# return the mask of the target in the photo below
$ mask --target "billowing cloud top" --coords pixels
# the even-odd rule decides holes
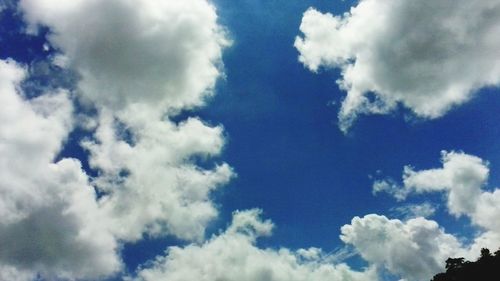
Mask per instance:
[[[140,240],[145,236],[159,236],[172,235],[180,239],[200,241],[204,239],[205,229],[218,212],[210,197],[212,191],[226,183],[234,174],[231,167],[224,163],[209,163],[210,157],[220,153],[225,143],[222,126],[210,126],[198,118],[190,118],[177,123],[170,120],[171,114],[203,104],[221,74],[221,54],[228,41],[217,19],[214,7],[206,0],[133,1],[123,0],[101,1],[74,1],[20,0],[18,6],[33,33],[40,26],[49,27],[48,43],[59,52],[52,62],[76,72],[80,77],[76,89],[49,91],[35,98],[21,90],[20,84],[26,75],[22,66],[10,60],[0,62],[0,100],[4,108],[0,114],[0,174],[0,280],[15,275],[18,280],[31,280],[38,276],[45,279],[84,279],[93,280],[113,275],[123,269],[119,251],[122,243]],[[59,156],[64,143],[79,121],[85,119],[88,133],[80,142],[89,154],[89,163],[99,176],[90,178],[82,168],[79,160]],[[97,113],[77,118],[73,115],[73,102],[76,98],[90,109],[97,109]],[[207,160],[207,169],[195,164],[197,158]]]
[[[136,1],[118,0],[104,1],[90,0],[61,1],[43,0],[21,0],[19,5],[25,13],[25,17],[34,30],[38,24],[48,26],[51,31],[49,39],[52,45],[63,52],[64,60],[68,66],[75,68],[82,77],[79,86],[83,98],[114,109],[121,108],[131,103],[147,103],[149,106],[162,109],[169,108],[179,109],[203,104],[203,98],[211,93],[211,89],[220,73],[220,61],[223,47],[229,44],[222,28],[217,24],[217,18],[214,7],[205,0],[161,1],[152,1],[146,0]]]
[[[442,191],[447,192],[447,204],[449,212],[455,216],[459,216],[463,215],[472,216],[474,222],[486,228],[495,228],[500,234],[500,227],[494,222],[497,220],[488,220],[492,217],[487,213],[494,213],[500,216],[500,207],[495,207],[497,200],[499,189],[493,192],[483,191],[482,189],[486,184],[489,174],[489,168],[487,162],[478,157],[460,152],[449,152],[443,151],[441,160],[443,164],[442,168],[431,169],[419,171],[415,171],[411,166],[405,166],[403,174],[403,186],[401,187],[391,179],[379,180],[374,183],[374,190],[377,192],[387,192],[400,200],[404,200],[408,196],[413,193],[425,193]],[[476,212],[485,212],[480,214]]]
[[[351,224],[343,226],[341,238],[345,243],[353,245],[365,260],[381,268],[386,268],[392,273],[411,281],[428,280],[436,273],[443,269],[443,261],[449,257],[462,254],[461,244],[454,236],[445,233],[436,222],[419,217],[405,221],[395,219],[391,220],[384,216],[372,214],[362,218],[356,217],[352,220]]]
[[[462,250],[457,249],[457,243],[444,242],[440,244],[449,250],[454,249],[457,256],[475,257],[482,247],[497,249],[500,245],[500,225],[497,220],[500,215],[500,189],[496,188],[492,191],[483,190],[487,182],[489,174],[488,163],[478,157],[460,152],[449,152],[443,151],[441,160],[444,167],[440,168],[416,171],[409,166],[404,167],[402,187],[394,181],[389,179],[375,182],[374,187],[378,192],[385,191],[401,200],[414,193],[444,192],[447,194],[446,201],[448,212],[455,216],[466,216],[474,226],[478,227],[478,232],[472,244]],[[351,238],[352,228],[347,228],[348,232],[346,236],[348,243],[356,243],[356,240]]]
[[[191,245],[184,248],[173,247],[168,250],[166,257],[160,257],[150,266],[139,271],[136,281],[170,280],[174,281],[191,280],[204,280],[208,281],[227,280],[254,281],[306,281],[310,280],[323,281],[331,280],[346,281],[377,281],[376,271],[372,268],[359,272],[354,271],[344,264],[334,265],[322,259],[322,254],[315,249],[294,251],[284,248],[278,250],[270,249],[261,249],[255,246],[255,239],[262,235],[269,235],[273,225],[270,221],[263,221],[260,217],[261,211],[256,209],[234,213],[233,222],[225,232],[213,238],[202,245]],[[316,253],[314,255],[306,254],[312,252]]]
[[[338,82],[341,88],[348,92],[339,114],[340,128],[346,131],[359,114],[387,113],[401,103],[420,117],[435,118],[443,115],[453,106],[467,101],[473,93],[486,86],[498,86],[500,82],[500,4],[497,0],[474,1],[436,0],[410,1],[388,0],[362,0],[345,15],[337,16],[328,13],[324,14],[312,8],[305,12],[300,27],[303,37],[296,37],[295,46],[300,53],[299,60],[312,71],[317,71],[321,67],[342,69],[342,77]]]
[[[27,93],[21,84],[28,76],[27,67],[8,59],[0,61],[0,213],[0,280],[26,281],[39,280],[97,280],[130,273],[128,280],[285,281],[377,281],[379,270],[386,270],[409,281],[427,279],[443,268],[446,257],[460,255],[473,258],[480,247],[498,248],[500,239],[500,191],[484,191],[489,173],[487,161],[459,152],[442,152],[442,168],[418,171],[406,166],[401,184],[389,179],[374,183],[374,192],[386,191],[401,201],[415,193],[444,192],[448,210],[453,216],[466,216],[479,231],[471,245],[465,245],[433,221],[422,217],[436,211],[429,205],[408,205],[399,209],[410,216],[402,221],[375,214],[357,217],[341,228],[341,240],[369,263],[365,268],[354,270],[317,248],[299,249],[258,247],[258,238],[272,234],[274,223],[261,218],[262,210],[236,211],[227,229],[207,239],[205,231],[219,213],[211,195],[236,175],[227,163],[212,160],[223,150],[226,141],[222,125],[211,125],[197,117],[172,121],[180,111],[203,105],[219,78],[223,76],[221,58],[223,50],[230,43],[223,29],[218,23],[215,8],[206,0],[82,0],[66,1],[44,0],[20,0],[16,3],[32,33],[42,26],[49,28],[45,50],[55,49],[57,55],[39,63],[57,65],[77,74],[79,80],[72,89],[39,89],[40,94]],[[301,53],[300,60],[314,72],[323,67],[339,67],[343,70],[341,84],[348,92],[340,113],[341,125],[345,130],[359,113],[386,113],[401,102],[420,116],[433,118],[442,115],[452,106],[463,102],[481,87],[499,84],[500,68],[497,58],[500,52],[498,36],[500,5],[494,1],[437,0],[433,1],[362,0],[348,14],[338,17],[311,9],[305,13],[301,27],[303,38],[297,38],[295,45]],[[120,251],[127,243],[139,242],[146,237],[169,236],[185,241],[185,246],[170,247],[164,254],[138,268],[125,271]],[[73,141],[84,149],[92,173],[83,169],[81,162],[61,152],[77,125],[81,129]],[[369,101],[368,93],[375,93],[375,101]]]
[[[32,280],[37,273],[49,279],[62,278],[99,278],[117,272],[121,267],[121,261],[116,252],[118,246],[115,239],[107,228],[107,219],[103,214],[95,200],[95,192],[78,160],[66,158],[54,163],[53,161],[72,127],[72,114],[73,108],[66,92],[49,93],[30,100],[24,100],[23,93],[18,92],[19,84],[25,73],[24,69],[12,61],[0,61],[0,102],[4,107],[0,114],[0,210],[0,276],[4,280]],[[16,277],[10,279],[10,274]]]
[[[130,241],[141,239],[143,234],[156,235],[172,234],[184,239],[202,239],[205,227],[218,213],[209,198],[210,191],[228,181],[233,174],[231,168],[224,163],[211,170],[204,170],[191,163],[192,157],[218,155],[224,143],[221,127],[210,127],[194,117],[176,125],[168,120],[169,116],[179,110],[203,104],[204,98],[209,95],[220,73],[220,61],[222,49],[228,44],[222,28],[216,22],[217,18],[213,6],[204,0],[174,1],[73,1],[62,4],[57,1],[23,0],[19,4],[32,28],[42,25],[50,27],[49,42],[62,52],[56,62],[64,61],[66,67],[74,69],[81,77],[77,88],[78,98],[98,109],[93,139],[83,139],[82,145],[90,154],[90,165],[101,172],[93,182],[99,190],[105,193],[98,203],[109,218],[111,230],[118,238]]]

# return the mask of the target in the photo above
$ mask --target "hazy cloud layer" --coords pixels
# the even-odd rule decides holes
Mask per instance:
[[[500,3],[494,0],[474,1],[458,0],[425,0],[421,1],[377,0],[362,0],[346,14],[339,16],[320,12],[312,8],[304,13],[300,29],[303,35],[296,38],[295,45],[300,54],[299,60],[312,71],[317,71],[321,68],[341,68],[342,76],[338,83],[347,93],[339,113],[340,128],[346,131],[359,114],[388,113],[400,103],[411,110],[418,116],[426,118],[435,118],[443,115],[455,105],[462,104],[481,88],[488,86],[498,86],[500,82]]]
[[[16,268],[17,267],[10,266],[0,265],[0,280],[19,281],[30,281],[35,280],[36,276],[33,272],[27,271],[21,271]]]
[[[273,226],[270,221],[263,221],[259,216],[261,211],[255,210],[235,212],[232,223],[224,233],[214,237],[202,245],[191,245],[183,248],[175,247],[169,248],[165,257],[160,257],[150,266],[139,271],[136,281],[170,280],[174,281],[189,280],[215,281],[220,280],[261,281],[302,281],[311,280],[324,281],[329,280],[348,281],[374,281],[378,279],[373,268],[360,272],[353,271],[345,264],[334,265],[323,261],[321,251],[315,248],[296,251],[282,248],[278,250],[258,248],[255,244],[257,237],[270,234]]]
[[[397,215],[401,216],[408,219],[411,218],[422,217],[426,218],[434,215],[437,209],[435,205],[428,202],[423,202],[425,203],[417,204],[407,204],[400,206],[395,207],[390,210]]]

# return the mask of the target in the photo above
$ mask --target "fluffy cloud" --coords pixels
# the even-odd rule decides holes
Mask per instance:
[[[386,180],[375,182],[374,187],[378,191],[385,191],[402,200],[412,193],[447,192],[447,206],[450,213],[456,216],[466,215],[471,218],[473,223],[487,230],[493,230],[500,233],[500,225],[495,218],[500,217],[500,190],[496,189],[490,192],[483,189],[488,179],[489,173],[488,163],[478,157],[460,152],[449,152],[443,151],[441,159],[443,167],[439,168],[417,171],[410,166],[405,166],[403,174],[403,186],[399,187],[393,180]],[[390,187],[385,189],[380,187],[385,183]]]
[[[126,141],[118,133],[116,119],[110,114],[101,114],[100,124],[95,135],[95,140],[82,143],[90,153],[90,164],[101,171],[101,175],[93,181],[106,195],[101,200],[101,205],[111,220],[111,226],[117,236],[124,240],[133,241],[141,238],[143,233],[158,235],[171,234],[183,239],[192,240],[203,240],[206,225],[217,215],[217,211],[210,199],[210,192],[228,181],[233,175],[232,169],[226,164],[221,164],[210,170],[201,169],[192,163],[191,159],[197,157],[202,159],[219,153],[223,145],[222,128],[205,126],[199,119],[191,118],[179,124],[168,121],[157,121],[146,114],[143,119],[137,117],[145,113],[138,112],[127,114],[135,117],[118,119],[133,133],[132,140]]]
[[[137,241],[145,235],[162,236],[169,234],[188,240],[203,240],[205,227],[218,213],[210,198],[211,191],[223,185],[235,174],[226,163],[214,164],[212,169],[203,169],[195,165],[198,158],[204,161],[221,152],[224,142],[222,127],[208,125],[197,118],[191,118],[177,124],[168,119],[179,111],[202,105],[211,94],[217,78],[221,76],[221,56],[223,48],[228,45],[223,29],[217,22],[216,10],[207,0],[169,1],[133,1],[123,0],[101,1],[74,1],[62,4],[58,1],[21,0],[19,5],[33,30],[41,24],[50,27],[49,43],[62,52],[54,61],[77,72],[81,78],[78,83],[78,98],[98,109],[93,137],[81,141],[89,153],[89,164],[100,173],[92,182],[104,195],[98,202],[109,221],[109,227],[116,237],[125,241]]]
[[[72,106],[66,92],[49,93],[29,100],[25,99],[19,85],[25,74],[24,69],[11,60],[0,61],[0,102],[4,107],[0,114],[0,212],[0,276],[4,280],[29,280],[36,272],[46,278],[98,278],[120,270],[121,262],[116,253],[117,243],[106,227],[106,222],[96,202],[94,189],[88,184],[88,178],[82,170],[78,160],[66,158],[53,162],[72,127]]]
[[[373,268],[360,272],[352,271],[346,264],[332,265],[322,260],[320,251],[314,248],[295,252],[287,249],[260,249],[255,244],[257,237],[264,235],[269,235],[273,226],[271,222],[259,219],[260,211],[256,210],[235,213],[232,223],[224,233],[214,237],[202,245],[191,245],[183,248],[175,247],[169,248],[165,257],[158,257],[156,261],[147,268],[140,270],[134,280],[138,281],[161,280],[201,280],[205,281],[228,280],[255,281],[285,281],[328,280],[373,281],[378,279]]]
[[[210,167],[209,159],[221,152],[224,142],[222,126],[209,126],[197,117],[176,123],[170,120],[171,116],[181,110],[203,105],[221,74],[221,52],[228,42],[218,23],[214,7],[205,0],[171,1],[132,1],[122,0],[100,1],[74,1],[20,0],[18,5],[33,32],[41,25],[49,28],[48,42],[60,52],[52,61],[80,77],[73,96],[62,90],[52,93],[40,93],[36,83],[30,84],[40,96],[32,99],[33,93],[21,93],[19,84],[25,75],[23,69],[12,61],[2,61],[0,65],[0,102],[6,107],[0,114],[0,235],[0,278],[8,279],[15,274],[19,280],[30,280],[39,275],[47,279],[97,279],[117,273],[122,266],[119,256],[120,242],[138,241],[145,235],[161,236],[169,234],[188,240],[202,240],[207,225],[218,213],[210,197],[211,192],[225,183],[235,174],[226,163],[212,164],[212,168],[200,168],[196,163],[203,162]],[[72,103],[74,96],[90,109],[97,108],[97,114],[85,116],[78,112],[90,134],[80,141],[89,154],[89,164],[99,172],[97,177],[89,178],[77,159],[57,159],[65,141],[75,124]]]
[[[487,180],[489,173],[488,165],[480,158],[462,153],[443,151],[441,160],[443,164],[443,168],[415,171],[409,166],[404,167],[403,180],[405,193],[409,193],[413,192],[420,193],[438,191],[448,191],[448,198],[447,202],[450,213],[458,216],[464,214],[470,214],[475,212],[481,193],[481,188]]]
[[[145,235],[160,236],[169,234],[185,240],[202,241],[207,224],[218,214],[210,193],[223,185],[235,174],[226,163],[212,163],[211,168],[202,168],[197,164],[209,160],[220,153],[224,145],[223,127],[209,125],[198,118],[190,118],[177,123],[170,119],[177,111],[201,105],[212,93],[213,87],[221,73],[221,52],[228,42],[217,20],[215,9],[206,0],[166,1],[92,0],[59,1],[51,0],[20,0],[19,6],[33,30],[40,24],[50,29],[49,43],[61,52],[53,62],[75,71],[80,77],[76,91],[78,98],[97,110],[96,116],[88,116],[90,135],[80,143],[89,152],[89,163],[99,174],[90,180],[75,159],[55,160],[73,126],[71,102],[64,90],[29,100],[16,90],[24,72],[12,62],[4,62],[0,69],[0,100],[7,110],[0,112],[0,166],[0,242],[7,247],[0,248],[0,278],[28,280],[39,274],[46,278],[95,279],[117,272],[121,266],[117,251],[119,243],[139,240]],[[295,251],[287,249],[262,249],[256,246],[256,238],[271,234],[272,223],[259,218],[259,211],[236,212],[233,222],[226,231],[201,244],[170,248],[165,255],[137,273],[136,280],[284,280],[378,280],[374,268],[357,273],[344,264],[335,265],[328,262],[321,250],[314,248]],[[434,222],[419,218],[403,222],[376,216],[368,216],[344,227],[342,240],[356,247],[363,257],[373,264],[386,267],[394,273],[413,278],[421,276],[417,271],[426,265],[429,270],[440,269],[444,258],[457,252],[460,245],[454,238],[444,233]],[[484,196],[483,213],[495,218],[498,194]],[[382,250],[404,260],[413,255],[424,254],[425,260],[407,265],[382,255]],[[367,245],[366,228],[372,226],[375,239],[388,249],[377,249],[377,244]],[[499,240],[494,231],[478,236],[474,245]],[[382,239],[385,232],[402,248],[391,247]],[[459,210],[470,211],[458,200]],[[348,63],[339,61],[348,73]],[[373,112],[376,106],[366,106]],[[100,192],[98,200],[94,188]]]
[[[83,99],[118,110],[131,103],[145,103],[152,107],[160,110],[185,108],[203,104],[203,98],[211,94],[211,90],[220,74],[220,63],[223,47],[229,45],[223,30],[217,23],[217,17],[214,7],[205,0],[165,1],[142,0],[138,1],[118,0],[105,1],[99,0],[77,0],[64,3],[54,0],[21,0],[19,5],[24,12],[26,19],[34,30],[38,24],[48,26],[51,32],[48,39],[53,46],[62,51],[64,57],[57,60],[62,61],[69,67],[76,69],[81,76],[79,87]]]
[[[492,191],[487,191],[483,190],[487,182],[489,174],[488,163],[478,157],[459,152],[443,152],[441,160],[443,164],[443,168],[432,169],[419,171],[415,171],[410,167],[405,167],[403,177],[403,188],[406,193],[418,193],[442,191],[447,193],[447,204],[449,212],[456,216],[464,215],[470,218],[472,223],[488,231],[491,231],[500,237],[500,223],[497,218],[500,217],[500,189],[495,189]],[[495,243],[494,248],[500,246],[500,243]]]
[[[339,114],[340,127],[346,131],[359,114],[387,113],[401,103],[420,117],[433,118],[441,116],[454,106],[465,102],[482,87],[498,86],[500,82],[500,37],[500,4],[494,0],[474,1],[458,0],[390,1],[372,0],[362,0],[347,13],[342,16],[335,16],[328,13],[324,14],[311,8],[305,12],[300,27],[303,37],[296,37],[295,46],[300,53],[299,60],[312,71],[317,71],[321,67],[342,69],[342,77],[337,83],[348,92]]]
[[[500,216],[500,190],[487,191],[483,189],[488,179],[489,171],[487,162],[475,156],[466,154],[462,152],[449,152],[443,151],[441,160],[444,167],[432,169],[416,171],[410,166],[405,166],[403,174],[403,184],[400,188],[393,180],[386,181],[391,183],[389,188],[385,190],[401,200],[414,193],[444,192],[448,195],[446,201],[449,213],[455,216],[467,216],[473,225],[478,226],[480,231],[478,235],[470,246],[469,256],[476,255],[481,247],[486,247],[494,249],[500,247],[500,223],[497,221]],[[375,187],[380,189],[381,184],[374,184]]]
[[[437,223],[420,217],[404,221],[394,219],[390,221],[387,217],[373,214],[362,218],[358,217],[353,218],[351,224],[343,226],[341,230],[341,239],[346,243],[354,246],[363,258],[371,264],[388,269],[391,273],[403,277],[407,280],[430,280],[434,274],[444,269],[444,262],[448,257],[460,255],[464,253],[458,240],[453,236],[444,232]]]
[[[447,202],[449,211],[455,215],[470,214],[476,209],[477,201],[481,195],[481,188],[487,180],[489,173],[488,165],[480,158],[462,153],[442,151],[442,160],[443,168],[416,171],[410,166],[405,166],[403,173],[403,187],[401,187],[394,181],[390,179],[378,180],[373,183],[373,193],[386,192],[393,195],[397,200],[404,200],[411,193],[421,193],[437,191],[448,191],[448,198]]]

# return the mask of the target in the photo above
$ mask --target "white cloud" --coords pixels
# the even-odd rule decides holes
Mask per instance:
[[[443,167],[432,169],[416,171],[410,166],[405,166],[403,174],[403,186],[400,187],[394,182],[391,188],[383,190],[393,195],[398,199],[402,200],[413,193],[419,194],[433,192],[446,192],[447,196],[447,206],[450,213],[456,216],[464,215],[470,217],[473,223],[487,230],[494,230],[500,234],[500,223],[496,223],[496,217],[500,216],[500,190],[496,189],[491,192],[483,190],[487,182],[489,174],[489,170],[488,163],[478,157],[460,152],[449,152],[443,151],[441,160]],[[375,182],[374,189],[381,191],[378,182],[384,182],[384,180]]]
[[[169,234],[188,240],[202,240],[207,225],[218,213],[210,197],[212,191],[226,183],[234,174],[226,163],[214,164],[213,169],[203,169],[195,165],[197,159],[207,159],[220,153],[224,144],[223,130],[221,126],[209,126],[197,118],[190,118],[177,125],[168,118],[181,110],[203,105],[206,98],[213,94],[213,88],[221,73],[221,52],[229,43],[222,27],[218,24],[215,9],[207,0],[157,1],[102,0],[61,2],[50,0],[20,0],[20,6],[33,30],[38,24],[50,27],[49,42],[62,53],[56,59],[64,66],[75,70],[82,77],[78,84],[78,97],[97,108],[96,128],[93,139],[87,139],[81,142],[90,154],[89,163],[100,172],[92,183],[106,195],[99,200],[99,205],[109,219],[109,227],[117,238],[127,241],[137,241],[145,235],[162,236]]]
[[[0,117],[0,204],[0,277],[5,280],[13,280],[9,276],[15,275],[18,280],[28,280],[37,273],[48,279],[63,278],[97,278],[114,273],[121,268],[121,262],[116,253],[117,243],[106,227],[106,222],[96,203],[94,190],[88,183],[88,178],[82,170],[78,160],[66,158],[54,162],[59,151],[72,127],[72,105],[65,91],[50,93],[31,99],[25,99],[19,85],[25,74],[24,69],[11,60],[0,61],[0,102],[3,106]]]
[[[400,276],[408,280],[430,280],[433,275],[444,269],[444,262],[448,257],[459,256],[465,254],[458,240],[453,236],[444,232],[436,222],[419,217],[405,221],[395,219],[391,220],[384,216],[371,214],[362,218],[358,217],[353,218],[351,224],[343,226],[341,230],[341,239],[346,243],[354,246],[363,258],[370,263],[380,268],[385,268],[395,275]]]
[[[199,158],[203,161],[220,153],[224,146],[223,127],[208,125],[198,118],[190,118],[178,124],[169,119],[178,111],[201,105],[212,92],[216,79],[222,75],[220,68],[221,51],[229,43],[217,21],[215,10],[206,0],[166,1],[90,0],[61,1],[49,0],[20,0],[20,6],[33,29],[39,24],[48,26],[51,32],[48,41],[61,52],[54,63],[76,70],[81,77],[77,91],[79,97],[98,109],[98,117],[84,122],[94,129],[92,138],[81,141],[89,153],[89,162],[100,174],[90,182],[105,195],[96,201],[95,194],[77,160],[69,159],[53,162],[72,126],[71,105],[65,93],[46,95],[33,100],[24,100],[13,90],[23,73],[18,67],[5,67],[0,90],[11,94],[0,96],[3,104],[11,103],[14,110],[0,113],[1,149],[7,151],[6,158],[0,160],[0,209],[1,215],[0,242],[10,242],[9,247],[0,248],[0,278],[18,273],[29,280],[36,273],[51,277],[95,279],[116,272],[121,267],[117,252],[117,241],[137,241],[145,235],[159,236],[170,234],[182,239],[202,241],[207,224],[217,215],[217,210],[210,198],[211,192],[227,182],[234,174],[226,163],[214,164],[213,169],[203,169],[195,164]],[[226,231],[201,244],[170,248],[165,255],[138,272],[137,280],[259,280],[277,281],[334,280],[377,280],[374,268],[357,273],[344,264],[330,264],[319,249],[262,249],[256,246],[256,238],[271,234],[272,223],[259,218],[259,210],[235,213],[233,222]],[[342,229],[345,243],[353,244],[367,260],[409,277],[420,276],[414,271],[428,265],[428,270],[440,268],[445,255],[451,255],[458,247],[454,238],[444,233],[434,222],[419,218],[405,222],[390,221],[381,216],[369,221],[393,236],[399,244],[418,254],[425,253],[425,259],[409,266],[382,256],[369,245],[346,226]],[[496,194],[485,198],[484,212],[496,216]],[[476,240],[495,242],[495,232],[486,232]],[[398,253],[396,248],[386,247],[403,259],[409,257],[407,252]],[[41,234],[35,240],[30,236],[32,227]],[[18,156],[22,150],[31,158]]]
[[[261,211],[253,210],[235,213],[232,224],[226,232],[214,237],[202,245],[190,245],[183,248],[177,247],[169,247],[165,257],[158,257],[152,265],[139,271],[135,280],[145,281],[156,280],[193,280],[214,281],[218,280],[259,281],[298,281],[315,280],[320,281],[325,280],[374,281],[378,279],[373,268],[360,272],[353,271],[345,264],[334,265],[323,261],[320,250],[314,248],[297,252],[282,248],[278,250],[270,249],[260,249],[255,244],[257,237],[264,235],[269,235],[273,226],[270,221],[263,221],[258,217]]]
[[[497,218],[500,217],[500,189],[496,189],[490,192],[483,190],[487,182],[489,174],[489,168],[487,162],[475,156],[466,154],[461,152],[442,152],[442,159],[443,167],[429,170],[415,171],[410,167],[405,167],[403,177],[404,188],[408,194],[413,192],[420,193],[442,191],[447,193],[447,204],[449,212],[456,216],[464,215],[470,218],[472,223],[488,231],[492,231],[500,236],[500,223]]]
[[[447,202],[447,206],[450,213],[456,216],[473,214],[479,206],[491,209],[491,203],[486,203],[486,201],[495,201],[496,195],[484,193],[480,190],[485,184],[489,175],[488,163],[477,157],[459,152],[450,152],[442,151],[441,160],[444,167],[440,168],[416,171],[410,166],[405,166],[403,173],[403,186],[399,186],[394,180],[388,179],[376,180],[373,184],[373,194],[384,192],[390,194],[400,201],[404,200],[412,193],[420,194],[429,192],[446,191],[448,196]],[[479,200],[484,200],[486,204],[479,204]],[[490,211],[483,211],[487,213]]]
[[[464,214],[470,214],[474,212],[477,206],[478,201],[481,196],[481,188],[485,183],[489,174],[489,170],[486,162],[477,157],[458,152],[450,152],[442,151],[442,158],[443,168],[415,171],[409,166],[404,167],[403,182],[407,194],[413,192],[420,193],[438,191],[448,191],[448,198],[447,202],[450,213],[458,216]]]
[[[214,7],[204,0],[174,1],[82,1],[20,0],[19,6],[33,31],[40,25],[49,27],[49,43],[61,52],[53,61],[58,65],[73,70],[80,76],[76,91],[77,97],[98,111],[97,117],[80,116],[74,121],[72,105],[66,92],[48,94],[26,101],[16,89],[25,72],[12,62],[1,64],[1,103],[6,105],[0,116],[0,149],[2,153],[0,177],[0,242],[3,246],[0,250],[0,278],[16,275],[21,280],[29,280],[38,275],[48,279],[96,279],[116,273],[122,266],[118,253],[120,242],[140,240],[144,234],[159,236],[170,234],[186,240],[202,240],[206,226],[218,213],[210,197],[211,191],[227,182],[233,175],[232,169],[224,162],[206,170],[195,165],[197,159],[203,161],[221,152],[224,142],[222,127],[208,125],[194,117],[177,125],[168,118],[180,110],[202,105],[211,94],[217,78],[221,76],[220,67],[221,52],[228,43],[222,29],[218,24]],[[64,159],[53,163],[77,120],[86,120],[82,126],[94,131],[92,138],[81,141],[89,153],[89,163],[100,172],[98,177],[89,179],[77,159]],[[96,200],[95,187],[105,195]]]
[[[493,231],[500,236],[500,223],[498,219],[500,216],[500,189],[496,188],[493,192],[482,192],[479,198],[475,207],[475,210],[472,214],[472,218],[473,222],[482,227],[489,230]]]
[[[299,60],[312,71],[317,71],[321,67],[342,69],[342,77],[338,82],[341,88],[348,91],[339,114],[340,128],[346,131],[359,114],[388,113],[400,103],[410,109],[418,116],[426,118],[436,118],[443,115],[455,105],[461,104],[470,99],[473,94],[483,87],[500,85],[500,79],[500,3],[494,0],[474,1],[458,0],[425,0],[421,1],[377,0],[361,0],[351,11],[340,16],[320,12],[311,8],[305,12],[300,27],[303,37],[296,37],[295,46],[300,53]],[[372,100],[367,96],[371,93],[375,96]]]
[[[467,253],[467,257],[475,257],[479,252],[480,248],[485,247],[492,249],[497,249],[500,245],[500,222],[497,221],[500,216],[500,190],[487,191],[483,189],[487,183],[489,172],[488,163],[478,157],[460,152],[449,152],[443,151],[441,159],[443,167],[432,169],[416,171],[410,166],[405,166],[403,174],[403,186],[397,187],[395,184],[393,189],[386,190],[397,198],[402,199],[414,193],[419,194],[433,192],[445,192],[447,196],[446,201],[449,213],[455,216],[467,216],[473,225],[479,227],[477,236],[471,244]],[[398,196],[403,193],[405,196]]]
[[[38,24],[49,26],[51,33],[48,39],[52,45],[63,52],[67,66],[76,69],[81,76],[79,87],[83,98],[116,110],[133,103],[145,103],[158,110],[186,108],[203,104],[204,98],[212,94],[212,89],[220,73],[221,56],[223,48],[229,44],[222,29],[217,23],[215,9],[207,0],[161,1],[141,0],[137,1],[119,0],[104,1],[100,0],[76,0],[65,3],[55,0],[20,0],[20,6],[25,14],[26,19],[34,29]]]
[[[101,170],[101,175],[94,182],[99,188],[108,194],[100,201],[102,207],[111,219],[111,227],[117,236],[125,240],[133,241],[141,238],[143,233],[154,235],[171,234],[183,239],[192,240],[203,240],[206,225],[217,215],[217,211],[210,198],[210,192],[229,181],[235,175],[227,164],[221,164],[210,170],[201,169],[192,163],[191,157],[208,157],[219,153],[224,143],[221,127],[207,127],[199,119],[191,118],[177,125],[169,121],[155,121],[147,116],[141,120],[136,116],[142,113],[138,112],[131,121],[124,116],[121,120],[134,135],[132,144],[125,141],[117,135],[116,120],[110,115],[102,114],[95,141],[88,141],[83,143],[90,153],[90,165]]]
[[[400,201],[405,199],[407,195],[407,190],[403,189],[401,189],[397,183],[393,180],[388,178],[389,179],[382,179],[373,181],[372,190],[373,195],[377,195],[377,194],[382,192],[390,194]]]

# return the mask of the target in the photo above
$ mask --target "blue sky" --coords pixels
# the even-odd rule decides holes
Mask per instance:
[[[6,115],[0,132],[3,155],[0,210],[6,218],[0,225],[0,243],[14,245],[0,252],[0,279],[25,280],[330,280],[426,280],[443,268],[446,257],[454,255],[475,259],[481,247],[499,248],[500,227],[487,222],[500,216],[499,176],[500,162],[499,69],[500,37],[491,33],[500,28],[500,6],[494,1],[469,1],[472,17],[493,10],[484,21],[459,20],[464,11],[457,2],[443,0],[413,5],[408,1],[309,1],[211,0],[188,0],[184,6],[171,1],[140,1],[131,5],[126,1],[76,1],[75,7],[58,7],[56,1],[3,1],[0,31],[1,86],[3,96],[20,96],[16,102],[5,98],[4,111],[24,103],[25,113]],[[82,177],[43,176],[47,162],[69,169]],[[36,242],[15,241],[13,233],[32,229]],[[38,97],[57,98],[61,113],[49,118],[56,107],[50,102],[33,105]],[[12,156],[34,173],[7,168]],[[346,101],[349,97],[368,100],[347,111]],[[31,146],[56,158],[28,154]],[[423,265],[404,264],[417,255],[422,256]],[[83,170],[65,163],[64,158],[82,164]],[[21,80],[8,76],[17,70],[25,73]],[[437,27],[430,31],[425,22],[429,17]],[[150,23],[160,28],[144,34]],[[384,187],[376,194],[372,191],[377,182]],[[91,238],[82,238],[74,233],[92,233]],[[320,254],[303,254],[311,247]],[[339,79],[351,85],[340,89]],[[73,193],[76,185],[87,193]],[[373,21],[374,13],[386,18]],[[37,240],[45,232],[50,238]],[[57,236],[66,242],[52,242]],[[221,268],[234,267],[236,273]],[[402,172],[410,164],[411,172]]]

